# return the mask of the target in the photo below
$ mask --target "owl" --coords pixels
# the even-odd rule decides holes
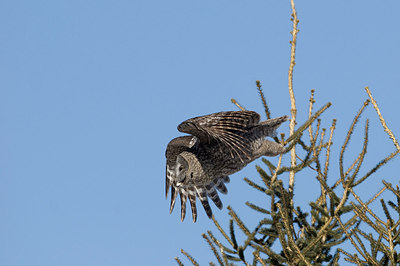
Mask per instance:
[[[225,184],[230,181],[229,175],[237,172],[253,161],[261,156],[275,156],[284,152],[284,146],[274,141],[265,140],[265,137],[276,137],[276,130],[283,122],[287,120],[287,116],[280,117],[260,122],[260,115],[253,111],[229,111],[210,114],[189,119],[181,123],[178,127],[179,131],[190,135],[178,137],[170,141],[166,150],[166,197],[168,197],[169,188],[171,188],[170,214],[172,211],[179,193],[181,201],[181,221],[185,219],[187,198],[191,206],[193,222],[196,222],[197,216],[196,198],[198,198],[203,206],[208,217],[212,219],[212,211],[207,198],[210,198],[220,210],[223,206],[217,191],[226,195],[227,191]]]

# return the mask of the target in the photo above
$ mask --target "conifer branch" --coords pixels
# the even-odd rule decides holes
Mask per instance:
[[[396,150],[396,151],[387,156],[386,158],[382,160],[373,168],[366,174],[355,183],[354,186],[356,186],[360,183],[362,182],[384,165],[390,160],[394,158],[396,155],[400,153],[400,150]]]
[[[316,119],[328,108],[332,105],[329,101],[327,104],[326,104],[320,109],[309,119],[301,126],[294,132],[290,136],[286,141],[285,139],[285,143],[289,143],[290,142],[298,137],[298,135],[303,134],[303,131],[309,127],[313,122]]]
[[[223,262],[221,258],[218,253],[213,244],[210,240],[206,234],[202,234],[203,237],[206,241],[210,247],[214,255],[217,259],[220,265],[220,266],[224,266]]]
[[[220,232],[224,237],[230,244],[231,246],[235,248],[234,245],[234,243],[232,241],[225,232],[222,228],[218,222],[213,215],[212,219],[215,225]]]
[[[365,156],[366,152],[367,152],[368,136],[369,120],[367,119],[365,127],[365,133],[363,147],[361,151],[356,160],[357,161],[357,165],[352,176],[350,177],[349,178],[347,182],[351,183],[352,185],[359,171]],[[359,182],[357,182],[357,185],[361,183]]]
[[[238,249],[238,245],[236,239],[234,228],[233,219],[230,219],[230,234],[232,241],[232,245],[235,250],[237,250]]]
[[[184,265],[177,256],[176,258],[175,256],[175,259],[179,266],[184,266]]]
[[[192,263],[193,265],[198,266],[199,266],[199,265],[195,259],[185,251],[182,249],[181,248],[181,253],[187,257]]]
[[[251,234],[250,232],[244,224],[240,219],[236,213],[231,207],[232,206],[227,206],[228,211],[229,209],[229,214],[233,219],[239,227],[246,235],[246,236],[250,236]]]
[[[369,97],[355,115],[340,150],[339,157],[339,177],[335,180],[329,180],[334,185],[328,186],[328,177],[331,168],[330,161],[334,155],[333,134],[336,129],[336,119],[332,120],[328,135],[320,115],[331,106],[330,101],[313,114],[316,101],[314,95],[315,91],[311,90],[308,109],[308,120],[295,130],[297,110],[293,86],[293,76],[298,28],[297,13],[294,4],[294,0],[290,0],[292,11],[292,32],[290,62],[288,74],[288,84],[291,107],[291,115],[289,128],[290,134],[288,138],[282,133],[280,143],[285,145],[285,152],[272,160],[262,159],[266,166],[255,166],[263,183],[258,184],[248,178],[244,178],[245,183],[262,193],[271,204],[254,204],[246,201],[246,205],[262,216],[254,230],[250,230],[231,206],[227,207],[230,216],[229,233],[225,232],[213,216],[212,220],[222,235],[222,241],[216,238],[210,230],[203,236],[220,265],[229,265],[238,262],[266,265],[338,265],[341,254],[345,261],[360,265],[395,265],[400,263],[400,255],[397,251],[400,244],[400,219],[395,220],[393,213],[400,217],[400,188],[382,180],[384,186],[365,203],[355,192],[355,188],[400,153],[400,145],[387,125],[367,86],[365,89]],[[369,142],[369,119],[366,120],[362,147],[353,161],[345,160],[344,155],[349,149],[350,138],[354,135],[355,128],[363,112],[371,101],[385,131],[395,145],[396,149],[359,178]],[[309,176],[304,169],[312,169],[310,178],[306,182],[313,180],[319,183],[321,194],[309,204],[311,211],[305,212],[299,207],[294,207],[295,174],[301,172]],[[392,193],[396,200],[380,200],[384,215],[379,216],[369,205],[385,192]],[[268,120],[271,115],[260,81],[256,80],[256,86]],[[354,254],[337,247],[347,239],[356,250]],[[182,250],[182,254],[186,256],[193,265],[199,265],[189,254]],[[231,101],[241,110],[246,110],[233,98]],[[289,175],[289,187],[285,188],[283,180]],[[366,224],[375,234],[363,231]],[[340,197],[337,188],[341,184],[343,189]],[[279,251],[271,249],[275,243],[279,246]],[[289,150],[291,154],[290,161],[285,160]],[[245,255],[253,254],[251,260],[246,260]],[[302,139],[307,129],[309,138]],[[184,265],[176,256],[175,261],[180,265]],[[241,229],[235,233],[235,224]],[[244,239],[236,234],[245,235]],[[350,196],[355,202],[349,202]],[[297,143],[300,149],[296,152]],[[278,138],[273,138],[278,142]]]
[[[254,251],[253,254],[254,256],[257,260],[258,261],[264,266],[267,266],[267,264],[263,261],[259,255],[259,251]],[[255,263],[252,264],[255,265]]]
[[[344,175],[343,164],[344,153],[348,144],[350,140],[350,138],[353,133],[355,126],[357,123],[359,119],[359,118],[367,105],[368,105],[369,101],[370,100],[366,100],[353,120],[353,121],[348,132],[343,145],[340,152],[340,157],[339,161],[340,169],[340,182],[344,182],[342,181],[346,179],[346,176]]]
[[[262,88],[261,83],[259,80],[256,80],[256,85],[261,99],[263,104],[267,119],[270,119],[271,117],[270,111],[267,104]]]

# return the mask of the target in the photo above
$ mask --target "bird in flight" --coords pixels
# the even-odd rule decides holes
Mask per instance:
[[[276,130],[288,117],[284,116],[260,122],[260,115],[253,111],[229,111],[210,114],[189,119],[181,123],[178,127],[179,132],[191,134],[172,139],[168,144],[166,151],[166,198],[171,187],[171,195],[170,214],[172,211],[179,193],[181,201],[181,222],[186,216],[186,202],[188,198],[191,206],[193,222],[196,222],[197,217],[196,196],[200,200],[208,217],[212,219],[212,211],[207,198],[210,198],[218,208],[222,210],[222,204],[217,191],[226,195],[227,191],[225,184],[229,182],[229,175],[237,172],[256,159],[262,156],[275,156],[284,152],[284,146],[274,141],[265,140],[265,137],[276,137]]]

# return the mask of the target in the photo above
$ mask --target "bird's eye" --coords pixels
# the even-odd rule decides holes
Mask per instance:
[[[183,166],[180,166],[179,169],[179,171],[182,171],[184,169]]]

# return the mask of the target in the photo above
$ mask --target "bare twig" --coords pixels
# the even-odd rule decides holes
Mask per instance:
[[[308,118],[310,119],[312,115],[313,104],[315,103],[314,96],[314,92],[316,91],[312,90],[311,91],[311,95],[309,101],[309,111]],[[312,126],[310,124],[309,129],[309,134],[310,140],[311,142],[313,141],[312,137],[313,138]]]
[[[381,123],[385,131],[389,136],[393,142],[397,150],[400,150],[400,147],[398,142],[391,130],[388,127],[381,113],[379,108],[368,87],[365,87],[365,89],[378,115]]]
[[[231,102],[237,106],[237,107],[243,111],[247,110],[241,106],[236,100],[232,98],[231,101]]]
[[[290,135],[294,134],[296,122],[296,115],[297,111],[296,104],[293,87],[293,72],[295,64],[295,56],[297,37],[298,30],[297,27],[299,21],[297,17],[297,13],[295,7],[294,0],[291,0],[292,15],[293,27],[291,32],[292,36],[292,40],[290,41],[291,47],[291,53],[289,69],[288,76],[288,84],[291,103],[291,108],[290,131]],[[289,193],[293,195],[294,181],[295,171],[291,171],[289,181]],[[296,167],[296,151],[294,145],[291,150],[291,167]]]

